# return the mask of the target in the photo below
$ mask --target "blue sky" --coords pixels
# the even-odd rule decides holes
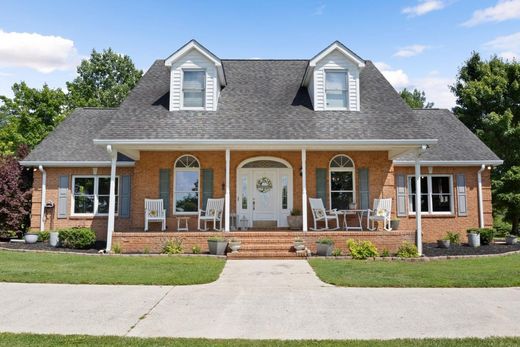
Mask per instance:
[[[481,52],[485,58],[495,53],[506,58],[520,57],[520,0],[475,0],[307,1],[131,1],[79,1],[43,1],[3,0],[0,9],[0,94],[11,95],[10,85],[24,79],[30,86],[39,87],[45,82],[54,87],[65,87],[65,81],[75,78],[75,65],[94,48],[100,50],[110,47],[120,53],[128,54],[140,69],[146,70],[155,59],[164,58],[193,37],[221,58],[310,58],[333,41],[338,39],[363,58],[376,62],[378,66],[396,88],[417,87],[426,91],[428,97],[439,107],[452,107],[455,101],[447,86],[453,82],[457,70],[473,50]]]

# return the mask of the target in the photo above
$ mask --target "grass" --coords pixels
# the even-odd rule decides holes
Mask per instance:
[[[0,251],[0,282],[49,283],[90,284],[160,285],[184,285],[208,283],[217,280],[225,264],[225,260],[209,257],[151,257],[143,256],[135,257],[113,256],[86,256],[74,254],[59,254]]]
[[[320,341],[314,340],[291,341],[271,340],[225,340],[162,338],[138,338],[107,336],[63,335],[45,335],[0,333],[0,346],[8,346],[12,347],[21,346],[95,346],[122,346],[126,347],[139,346],[192,346],[196,347],[201,346],[223,347],[227,346],[250,347],[278,346],[283,347],[303,346],[338,347],[439,347],[495,347],[518,346],[520,342],[520,338],[495,338],[479,339],[475,338],[457,339],[417,339],[379,340],[348,340],[338,341],[324,340]]]
[[[438,260],[426,262],[380,261],[364,261],[321,259],[310,259],[309,262],[321,280],[334,285],[352,287],[505,287],[520,286],[520,255],[510,255],[508,256],[445,260]]]

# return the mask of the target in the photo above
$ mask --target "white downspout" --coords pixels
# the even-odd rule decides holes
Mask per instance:
[[[42,175],[42,181],[41,196],[41,200],[40,221],[40,231],[44,231],[45,227],[45,219],[46,189],[46,172],[41,164],[38,168]]]
[[[115,179],[116,173],[117,155],[117,151],[112,149],[113,146],[107,145],[107,151],[111,158],[111,173],[110,177],[109,206],[109,210],[107,228],[107,233],[106,252],[110,252],[111,248],[113,231],[114,231],[115,209]]]
[[[484,215],[483,206],[482,185],[482,177],[481,173],[485,170],[485,165],[482,165],[478,172],[477,176],[478,182],[478,199],[479,219],[479,226],[480,228],[484,228]]]

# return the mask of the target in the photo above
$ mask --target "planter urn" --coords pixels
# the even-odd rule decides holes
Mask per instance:
[[[58,247],[59,239],[59,232],[50,232],[49,235],[49,243],[51,247]]]
[[[467,235],[469,247],[480,247],[480,234],[474,233],[469,233]]]
[[[290,230],[302,230],[303,228],[303,218],[301,215],[297,216],[299,215],[294,216],[290,215],[286,217],[288,218],[287,219],[288,225]]]
[[[24,236],[25,243],[29,244],[33,244],[37,242],[38,240],[38,234],[36,233],[26,233]]]
[[[241,247],[241,242],[235,242],[231,241],[229,244],[230,250],[231,248],[232,253],[237,253]]]
[[[333,251],[333,244],[331,244],[317,243],[316,246],[317,252],[316,252],[318,256],[331,256]]]
[[[399,229],[400,221],[401,220],[392,220],[390,221],[391,229],[393,230],[397,230]]]
[[[301,251],[305,249],[305,245],[304,241],[295,241],[294,243],[294,247],[296,251]]]
[[[437,244],[439,248],[444,248],[446,249],[450,247],[450,240],[437,240]]]
[[[208,246],[210,254],[215,255],[225,255],[228,243],[227,239],[222,241],[220,240],[208,240]]]
[[[518,240],[518,237],[514,235],[508,235],[510,236],[506,236],[506,244],[508,245],[512,245],[517,244]]]

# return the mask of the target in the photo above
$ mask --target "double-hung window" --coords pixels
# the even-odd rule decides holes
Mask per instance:
[[[355,188],[354,165],[352,159],[345,155],[338,155],[331,160],[329,168],[330,200],[331,209],[345,210],[349,208],[349,204],[355,203]]]
[[[110,176],[73,176],[72,181],[73,189],[72,200],[72,213],[76,215],[107,215],[109,211],[110,180]],[[115,214],[118,210],[118,199],[119,193],[118,177],[115,178]]]
[[[348,105],[347,96],[348,92],[347,83],[347,72],[342,70],[325,70],[325,87],[326,109],[347,109]]]
[[[175,213],[178,214],[190,214],[197,213],[199,208],[200,188],[199,189],[200,166],[199,161],[194,157],[190,155],[185,155],[177,159],[174,169],[174,191]]]
[[[183,83],[182,87],[183,93],[183,108],[203,108],[205,105],[205,84],[206,74],[204,70],[183,70]]]
[[[453,184],[451,175],[425,175],[421,177],[421,212],[425,214],[449,214],[453,213]],[[415,176],[408,176],[409,208],[410,213],[415,213],[415,199],[416,193],[415,180]]]

